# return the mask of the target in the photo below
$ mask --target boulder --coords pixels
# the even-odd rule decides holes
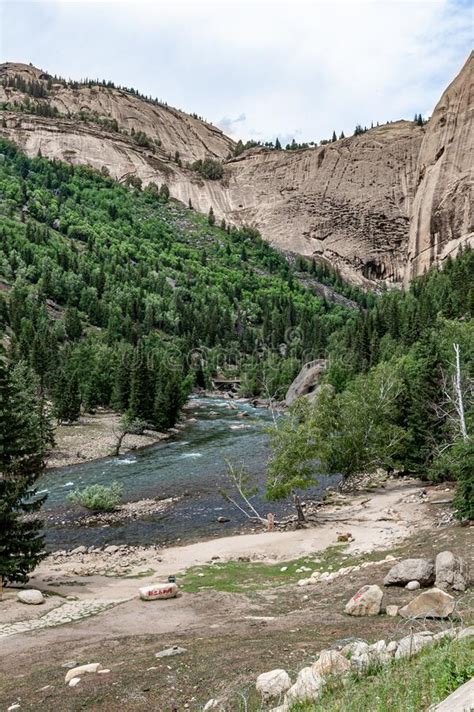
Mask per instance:
[[[406,559],[395,564],[390,570],[384,580],[384,586],[397,585],[403,586],[412,581],[418,581],[421,586],[429,586],[435,581],[435,572],[434,561],[427,559]]]
[[[433,635],[428,631],[425,631],[413,634],[405,637],[398,641],[398,645],[395,654],[395,658],[410,657],[420,651],[424,647],[432,643],[433,641]]]
[[[41,591],[33,589],[26,590],[20,591],[17,594],[17,599],[21,602],[25,604],[34,605],[39,605],[44,603],[45,599]]]
[[[318,659],[312,666],[313,670],[322,676],[347,673],[351,667],[350,662],[340,653],[334,650],[322,650]]]
[[[319,359],[305,364],[298,375],[289,387],[285,399],[286,406],[290,406],[298,397],[305,396],[310,400],[314,400],[317,390],[317,385],[320,378],[327,365],[327,361],[323,359]]]
[[[408,590],[416,590],[420,589],[420,582],[415,580],[407,583],[405,587]]]
[[[93,663],[89,664],[86,664],[72,669],[67,672],[65,678],[65,682],[67,683],[74,678],[80,677],[82,675],[88,673],[97,673],[101,667],[101,663]]]
[[[279,699],[284,693],[288,691],[291,686],[291,680],[287,672],[282,669],[275,669],[273,670],[259,675],[256,682],[256,690],[261,696],[263,701],[267,701],[271,699]]]
[[[458,688],[447,698],[438,704],[434,705],[429,708],[429,712],[470,712],[474,707],[474,677]]]
[[[380,613],[383,596],[383,592],[378,585],[365,585],[349,600],[345,607],[345,612],[350,615],[357,616],[364,616],[377,615]]]
[[[285,703],[291,705],[301,702],[312,701],[316,700],[320,695],[324,686],[324,680],[322,676],[313,669],[313,666],[303,668],[298,674],[296,682],[288,691],[285,698]]]
[[[147,601],[161,599],[167,599],[176,597],[178,593],[178,587],[176,583],[167,582],[165,583],[159,583],[140,588],[139,593],[141,599]]]
[[[456,601],[452,596],[437,588],[433,588],[420,594],[405,606],[399,609],[399,615],[405,618],[447,618],[453,613]]]
[[[451,551],[443,551],[437,555],[435,563],[435,573],[436,577],[435,586],[440,589],[445,590],[451,588],[458,591],[465,591],[469,584],[469,568],[467,562],[460,557],[455,556]]]

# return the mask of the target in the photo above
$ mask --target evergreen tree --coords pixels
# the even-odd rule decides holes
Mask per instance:
[[[279,138],[277,137],[275,141],[275,149],[277,150],[281,150],[281,144]]]
[[[335,131],[333,131],[332,137],[331,141],[334,142],[338,141],[337,140],[337,136]]]
[[[211,206],[209,210],[208,217],[208,223],[210,226],[214,226],[215,224],[216,219],[215,216],[212,206]]]
[[[54,413],[57,419],[58,423],[70,423],[79,420],[81,404],[78,375],[76,370],[71,370],[66,368],[62,368],[57,377],[53,395]]]
[[[4,354],[0,352],[0,576],[3,581],[27,581],[29,573],[44,556],[43,547],[42,522],[38,520],[24,520],[23,515],[38,511],[46,497],[37,497],[35,485],[44,468],[44,458],[46,443],[38,405],[29,393],[23,390],[15,380],[11,367],[7,364]]]

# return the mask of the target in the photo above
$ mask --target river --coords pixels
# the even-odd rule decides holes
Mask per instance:
[[[273,419],[269,409],[254,407],[248,403],[216,397],[191,397],[193,421],[174,438],[143,450],[119,457],[103,459],[47,472],[40,481],[39,489],[49,493],[42,512],[50,519],[46,528],[46,545],[49,550],[69,548],[79,545],[130,544],[164,544],[232,533],[248,522],[245,516],[223,498],[219,491],[223,488],[231,489],[227,474],[226,459],[245,467],[259,485],[263,485],[269,453],[267,429]],[[70,491],[95,483],[108,484],[115,481],[123,485],[124,501],[135,501],[147,498],[181,497],[167,512],[122,521],[114,525],[79,526],[79,508],[67,501]],[[269,503],[257,494],[252,501],[261,513],[285,514],[292,507],[287,503]],[[310,494],[314,496],[332,482],[334,478],[323,478],[318,488]],[[218,517],[230,518],[228,523],[218,523]]]

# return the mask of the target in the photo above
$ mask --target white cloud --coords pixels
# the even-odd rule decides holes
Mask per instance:
[[[472,31],[470,3],[460,0],[354,0],[323,2],[304,0],[193,0],[117,2],[110,0],[59,0],[55,2],[3,1],[3,14],[9,34],[1,39],[5,59],[30,61],[53,72],[75,77],[88,76],[106,77],[164,99],[172,105],[203,115],[244,140],[252,136],[272,140],[278,135],[306,141],[330,136],[333,129],[350,133],[356,124],[412,117],[415,112],[430,113],[446,85],[456,73],[469,52]]]

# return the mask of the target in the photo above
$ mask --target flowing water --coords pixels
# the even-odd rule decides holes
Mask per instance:
[[[193,397],[191,414],[197,419],[173,439],[125,456],[98,460],[75,466],[51,471],[42,478],[39,489],[48,491],[48,498],[42,511],[54,521],[48,525],[46,531],[47,549],[69,548],[82,544],[102,545],[107,543],[152,544],[162,545],[169,542],[231,533],[248,521],[245,516],[223,498],[219,491],[223,488],[233,491],[226,472],[226,459],[245,467],[257,483],[263,484],[269,450],[266,429],[271,423],[271,412],[265,408],[256,408],[247,403],[232,401],[232,407],[228,399],[216,397],[201,398]],[[133,501],[150,498],[180,497],[179,501],[166,512],[123,521],[114,525],[77,526],[78,508],[68,503],[67,498],[71,490],[95,483],[108,484],[116,481],[123,485],[124,501]],[[263,515],[271,511],[280,516],[289,510],[288,503],[268,503],[258,495],[251,500]],[[319,490],[331,483],[331,477],[320,482]],[[219,516],[230,518],[230,522],[222,524],[217,522]]]

